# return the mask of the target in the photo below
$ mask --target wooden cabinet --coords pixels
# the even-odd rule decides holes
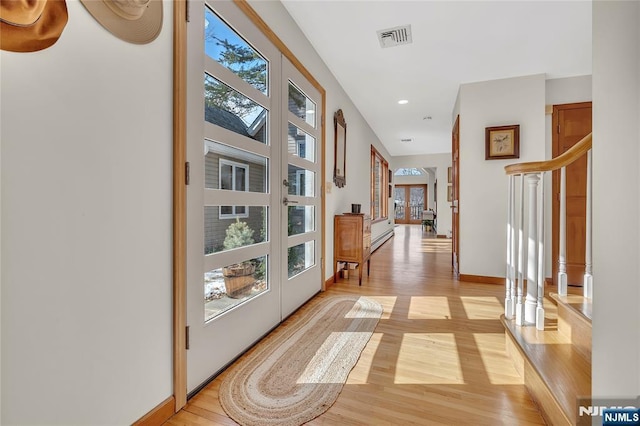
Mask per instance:
[[[367,261],[367,275],[369,275],[370,265],[371,243],[371,221],[369,216],[364,214],[356,214],[344,213],[346,214],[334,216],[334,283],[335,281],[339,262],[357,263],[359,271],[359,285],[361,285],[362,279],[362,273],[364,262]]]

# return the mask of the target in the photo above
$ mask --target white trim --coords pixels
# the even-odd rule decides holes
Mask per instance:
[[[249,164],[245,164],[221,158],[219,160],[219,188],[238,192],[236,178],[236,169],[240,168],[245,169],[244,182],[244,192],[249,192],[249,172],[250,174]],[[248,205],[240,206],[235,205],[229,206],[220,206],[219,207],[219,219],[249,218],[249,209]],[[222,172],[224,164],[232,167],[231,177],[232,179],[231,188],[222,188]],[[233,212],[234,213],[227,214],[222,212],[222,207],[231,207]],[[237,207],[244,207],[245,213],[236,213]]]

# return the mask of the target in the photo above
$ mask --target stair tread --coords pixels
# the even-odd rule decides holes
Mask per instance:
[[[557,302],[563,304],[571,310],[580,317],[581,317],[589,323],[591,323],[592,317],[592,304],[590,300],[580,295],[569,294],[565,296],[562,296],[556,293],[550,293],[549,296]]]
[[[517,326],[513,320],[506,320],[503,315],[501,319],[509,335],[517,342],[520,349],[529,360],[569,418],[575,418],[576,408],[576,397],[591,395],[591,363],[574,347],[566,336],[556,330],[550,329],[540,331],[532,326]]]

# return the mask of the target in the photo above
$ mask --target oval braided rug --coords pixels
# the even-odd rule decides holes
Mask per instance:
[[[219,400],[226,413],[240,425],[300,425],[311,420],[328,410],[337,398],[348,376],[370,338],[382,314],[382,308],[379,303],[365,297],[351,296],[330,296],[316,298],[303,307],[293,319],[285,322],[227,370],[219,391]]]

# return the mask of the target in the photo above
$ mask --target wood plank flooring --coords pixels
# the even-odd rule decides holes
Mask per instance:
[[[351,373],[336,403],[326,413],[307,424],[314,425],[537,425],[545,424],[513,364],[506,354],[504,329],[499,318],[503,311],[504,290],[502,286],[459,282],[451,278],[451,240],[436,239],[422,232],[420,225],[402,225],[395,228],[396,235],[372,255],[370,277],[363,276],[362,287],[358,286],[357,274],[351,274],[317,297],[325,297],[329,294],[362,294],[377,300],[383,305],[385,311],[374,334]],[[218,390],[224,373],[189,401],[186,407],[168,421],[166,425],[236,425],[234,421],[228,418],[218,402]]]

